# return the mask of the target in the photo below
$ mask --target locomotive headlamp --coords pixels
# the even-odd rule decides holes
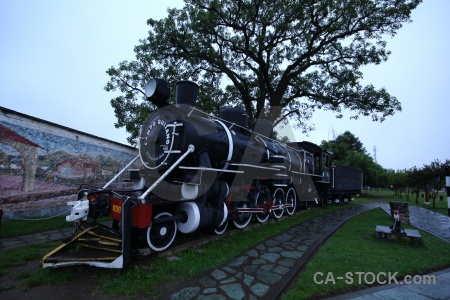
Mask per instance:
[[[170,104],[166,101],[169,98],[170,94],[170,89],[168,86],[167,82],[165,80],[161,79],[152,78],[148,83],[145,89],[145,94],[147,98],[147,99],[160,108]]]

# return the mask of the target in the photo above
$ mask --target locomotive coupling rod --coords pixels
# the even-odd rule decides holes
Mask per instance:
[[[141,196],[137,198],[139,199],[144,203],[145,198],[160,182],[164,180],[164,178],[172,172],[174,168],[178,166],[184,159],[184,158],[195,150],[195,146],[191,144],[190,144],[187,151],[170,167],[164,174],[160,176],[160,178],[153,183],[153,185],[148,188],[145,193],[141,195]]]

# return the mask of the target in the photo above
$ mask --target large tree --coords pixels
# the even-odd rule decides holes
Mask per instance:
[[[131,62],[125,61],[107,71],[111,78],[105,88],[108,92],[118,90],[122,93],[111,101],[118,120],[116,127],[125,126],[132,135],[129,140],[133,141],[137,134],[137,127],[154,107],[143,99],[143,90],[150,77],[164,77],[173,85],[178,79],[190,79],[198,82],[201,86],[199,107],[205,111],[216,113],[221,106],[230,105],[243,107],[252,120],[258,117],[265,117],[277,123],[291,118],[304,131],[310,129],[307,121],[315,109],[333,110],[341,118],[343,108],[352,111],[351,119],[369,115],[374,121],[382,121],[402,108],[399,101],[384,89],[375,89],[373,85],[362,86],[360,81],[363,77],[360,67],[370,64],[378,64],[387,59],[389,54],[384,39],[388,36],[394,36],[403,23],[410,22],[411,12],[422,0],[190,0],[186,0],[183,9],[168,9],[168,16],[160,20],[148,19],[149,36],[135,47],[136,60]]]

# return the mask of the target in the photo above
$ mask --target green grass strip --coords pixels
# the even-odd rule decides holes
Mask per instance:
[[[424,274],[450,266],[450,244],[420,230],[423,240],[423,245],[398,240],[376,239],[374,233],[376,225],[389,226],[393,223],[384,211],[380,209],[375,209],[363,213],[349,221],[329,239],[308,264],[305,270],[283,299],[289,300],[322,297],[330,296],[334,294],[350,292],[356,289],[367,287],[362,279],[362,284],[358,284],[359,278],[356,272],[371,272],[375,274],[382,272],[394,274],[396,271],[399,279],[407,275]],[[314,275],[320,271],[324,276],[317,276],[323,283],[318,285],[314,280]],[[343,277],[342,281],[337,279],[325,281],[330,271],[334,278]],[[349,285],[350,281],[345,282],[348,272],[352,273],[353,283]],[[414,228],[409,225],[404,228]],[[384,277],[380,277],[381,280],[388,279]],[[373,278],[369,276],[369,281]]]

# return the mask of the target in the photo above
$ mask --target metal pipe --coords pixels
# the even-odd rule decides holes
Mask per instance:
[[[134,163],[137,159],[138,157],[139,159],[139,155],[138,155],[126,166],[104,186],[103,185],[103,189],[105,189],[117,179],[120,175]]]
[[[195,148],[193,144],[189,145],[188,149],[172,166],[162,175],[160,177],[157,181],[155,181],[151,187],[146,190],[146,192],[139,197],[137,198],[140,199],[142,202],[148,194],[168,175],[170,174],[172,170],[176,167],[183,161],[185,157],[195,150]]]

